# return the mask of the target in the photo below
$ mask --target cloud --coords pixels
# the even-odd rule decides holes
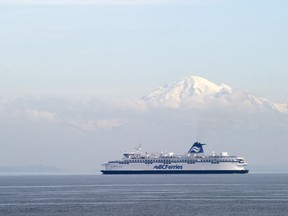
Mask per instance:
[[[115,99],[107,101],[106,100],[106,105],[111,107],[115,109],[122,110],[126,110],[138,112],[143,112],[147,111],[148,108],[147,105],[144,100],[140,99]]]
[[[110,129],[117,128],[123,125],[125,121],[120,119],[95,119],[97,120],[80,121],[75,120],[71,121],[71,125],[78,129],[85,131],[91,132],[100,130],[101,129],[107,130]]]
[[[47,122],[52,123],[57,121],[57,114],[52,112],[37,110],[33,110],[29,109],[24,112],[29,119],[35,121],[43,121]]]
[[[251,124],[254,129],[257,122],[263,122],[269,115],[272,120],[275,117],[278,121],[270,121],[261,125],[276,125],[274,124],[286,125],[285,119],[282,115],[267,111],[264,106],[263,109],[255,107],[243,92],[235,92],[228,97],[218,98],[210,97],[212,98],[185,98],[181,101],[168,101],[163,104],[146,104],[145,100],[137,99],[131,100],[127,99],[111,100],[106,100],[95,98],[84,100],[74,100],[62,98],[48,98],[32,99],[34,98],[25,99],[21,98],[14,101],[6,101],[0,104],[0,115],[3,121],[11,122],[24,121],[30,121],[48,123],[63,124],[62,127],[72,126],[81,130],[89,132],[101,130],[112,130],[123,126],[128,127],[128,123],[137,127],[153,125],[170,124],[176,124],[184,125],[203,124],[210,128],[237,128]],[[281,121],[275,116],[280,116],[283,120]]]

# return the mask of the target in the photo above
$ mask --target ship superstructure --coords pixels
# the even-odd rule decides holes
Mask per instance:
[[[133,152],[125,152],[122,160],[109,161],[108,163],[104,164],[103,163],[104,169],[100,171],[104,174],[194,174],[209,174],[248,173],[247,164],[243,157],[231,156],[226,152],[223,152],[219,154],[214,153],[211,155],[204,155],[203,143],[195,142],[186,154],[176,155],[173,153],[153,153],[141,152],[141,145]]]

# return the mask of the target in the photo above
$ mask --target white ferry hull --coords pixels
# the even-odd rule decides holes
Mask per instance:
[[[240,164],[237,162],[222,162],[218,164],[213,164],[210,162],[197,162],[193,164],[181,163],[173,163],[169,164],[155,163],[151,164],[137,163],[121,164],[112,162],[114,163],[109,163],[105,164],[105,169],[100,171],[104,174],[220,174],[237,173],[241,174],[248,173],[247,169],[244,168],[245,164]]]

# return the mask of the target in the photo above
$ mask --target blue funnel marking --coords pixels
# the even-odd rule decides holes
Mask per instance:
[[[188,152],[189,153],[204,153],[204,150],[202,146],[206,144],[202,144],[198,142],[195,142]]]

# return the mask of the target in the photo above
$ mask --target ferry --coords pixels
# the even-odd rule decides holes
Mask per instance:
[[[217,154],[214,152],[210,155],[205,155],[203,146],[206,145],[199,142],[195,142],[186,154],[176,155],[173,153],[149,153],[141,151],[141,145],[133,152],[124,152],[122,160],[116,160],[103,164],[104,169],[100,171],[104,174],[243,174],[248,173],[247,164],[243,157],[232,156],[225,152]]]

